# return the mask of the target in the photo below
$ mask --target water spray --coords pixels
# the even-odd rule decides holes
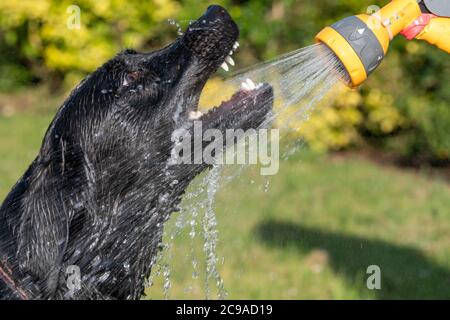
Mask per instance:
[[[317,42],[326,44],[336,55],[340,60],[350,79],[348,86],[353,87],[359,87],[380,64],[387,53],[390,41],[398,34],[404,35],[408,40],[417,39],[426,41],[449,53],[450,53],[450,0],[394,0],[371,15],[363,14],[345,18],[328,27],[324,28],[315,38]]]

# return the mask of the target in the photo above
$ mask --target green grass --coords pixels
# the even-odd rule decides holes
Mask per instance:
[[[222,187],[215,203],[219,229],[218,266],[230,298],[243,299],[307,299],[450,298],[450,188],[447,182],[436,177],[380,166],[358,157],[338,159],[317,155],[303,149],[287,161],[281,163],[279,174],[270,178],[269,192],[263,192],[265,179],[259,175],[258,168],[248,168],[241,177]],[[4,198],[8,191],[36,155],[43,135],[52,117],[51,112],[21,113],[8,118],[0,117],[0,198]],[[183,229],[173,242],[172,248],[163,258],[171,267],[171,278],[170,298],[204,298],[205,277],[201,229],[193,241],[189,240],[188,229]],[[366,269],[371,264],[380,265],[382,273],[382,289],[377,292],[366,289]],[[155,267],[154,286],[147,290],[149,297],[155,299],[163,297],[163,281]],[[193,279],[192,256],[199,259],[200,278]],[[168,226],[169,233],[174,228],[175,214]],[[210,284],[214,294],[217,290],[215,284]]]
[[[270,179],[270,187],[267,193],[263,191],[264,179],[259,176],[257,168],[251,169],[240,179],[224,187],[218,195],[216,210],[218,216],[220,241],[218,251],[219,257],[224,257],[224,263],[219,263],[219,268],[230,298],[274,299],[367,299],[432,298],[450,298],[450,189],[448,184],[439,178],[379,166],[357,157],[343,160],[335,160],[303,150],[286,162],[282,163],[280,173]],[[200,279],[192,279],[191,244],[186,232],[176,238],[167,260],[172,267],[170,298],[204,298],[204,265]],[[372,291],[366,288],[367,267],[374,264],[380,266],[382,273],[382,290]],[[162,298],[162,281],[160,276],[148,292],[151,298]],[[202,242],[200,236],[193,246],[196,257],[202,257]]]
[[[11,117],[4,117],[0,115],[0,199],[4,198],[11,187],[25,171],[37,154],[45,132],[53,116],[51,111],[34,113],[30,112],[18,114]]]

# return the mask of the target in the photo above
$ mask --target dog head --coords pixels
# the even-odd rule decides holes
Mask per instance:
[[[239,32],[237,26],[225,9],[219,6],[211,6],[202,17],[190,24],[186,32],[173,43],[164,49],[149,53],[141,53],[131,50],[126,50],[102,66],[79,85],[61,111],[60,122],[65,124],[59,127],[67,131],[67,123],[74,127],[80,144],[89,145],[104,144],[105,137],[116,131],[115,138],[129,137],[135,140],[126,144],[151,156],[158,155],[153,161],[155,163],[165,161],[172,145],[171,136],[174,130],[195,120],[202,121],[204,129],[246,129],[258,127],[264,120],[272,105],[272,88],[266,84],[251,88],[242,89],[229,100],[203,114],[197,111],[199,99],[206,82],[235,50]],[[159,145],[156,151],[147,140],[152,135],[158,137]],[[64,136],[65,132],[55,132],[57,137]],[[59,131],[57,123],[55,130]]]

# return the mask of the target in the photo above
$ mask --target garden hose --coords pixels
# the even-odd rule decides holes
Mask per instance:
[[[371,15],[364,14],[348,17],[325,28],[315,37],[316,41],[326,44],[339,58],[349,75],[350,80],[349,87],[356,87],[362,84],[367,78],[380,64],[387,53],[390,41],[400,33],[410,40],[414,38],[427,41],[450,54],[450,0],[425,0],[418,3],[417,0],[394,0]]]

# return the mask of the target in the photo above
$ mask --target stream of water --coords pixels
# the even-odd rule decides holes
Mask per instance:
[[[349,79],[338,58],[325,45],[315,44],[279,57],[271,61],[265,62],[237,72],[223,82],[214,87],[210,87],[202,94],[206,101],[210,101],[209,97],[218,97],[223,91],[223,86],[230,87],[235,91],[239,90],[242,82],[251,79],[255,83],[269,83],[274,88],[274,115],[264,126],[273,124],[280,130],[284,148],[281,155],[281,159],[286,159],[300,149],[303,144],[301,139],[289,139],[285,137],[301,123],[308,120],[310,113],[319,102],[335,87],[340,85]],[[215,196],[220,187],[240,176],[246,166],[235,166],[234,170],[227,170],[227,174],[222,174],[222,166],[215,166],[186,194],[181,213],[175,218],[174,227],[166,230],[166,250],[158,263],[159,269],[155,276],[162,276],[164,296],[170,298],[171,277],[170,267],[173,262],[173,241],[184,231],[188,232],[191,248],[187,254],[191,260],[192,274],[192,281],[198,281],[199,276],[204,272],[204,294],[206,299],[215,298],[224,299],[227,295],[224,282],[218,270],[218,262],[224,260],[217,254],[217,246],[219,239],[219,235],[217,227],[218,221],[214,207]],[[203,245],[202,256],[198,256],[194,247],[198,236],[202,237]],[[262,187],[263,192],[268,192],[270,179],[266,178]],[[213,292],[217,292],[217,296],[213,296]],[[192,288],[186,288],[186,293]],[[216,287],[213,291],[212,284]]]

